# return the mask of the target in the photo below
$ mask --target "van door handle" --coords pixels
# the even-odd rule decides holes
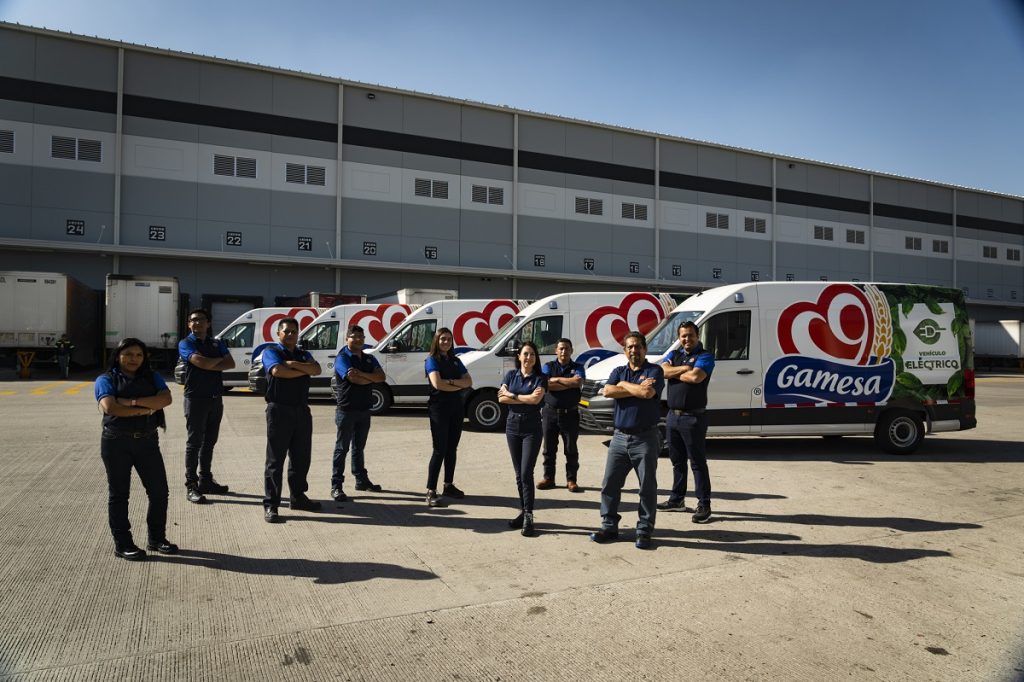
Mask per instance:
[[[250,355],[251,357],[252,353],[253,352],[245,352],[244,355]]]
[[[749,369],[742,369],[735,372],[738,374],[743,375],[747,375],[752,374],[755,372],[753,370]]]
[[[336,353],[335,355],[329,355],[328,357],[329,359],[333,359],[337,357]]]

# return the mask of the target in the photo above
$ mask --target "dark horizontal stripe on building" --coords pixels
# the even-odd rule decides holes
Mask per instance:
[[[192,103],[125,94],[123,98],[123,115],[232,129],[328,142],[337,142],[337,124],[319,121]]]
[[[513,150],[504,148],[465,142],[345,125],[343,129],[343,143],[352,145],[463,160],[511,166],[513,162]]]
[[[0,77],[0,98],[42,105],[55,106],[116,114],[117,106],[117,95],[113,92],[7,77]]]
[[[965,228],[998,232],[1019,236],[1024,234],[1024,224],[992,219],[982,218],[964,215],[957,215],[957,226]]]
[[[878,216],[910,220],[921,222],[945,225],[953,225],[953,214],[909,207],[885,204],[876,202],[874,205],[874,214]]]
[[[640,184],[654,185],[654,170],[623,165],[555,155],[519,149],[519,167],[524,168],[615,180]]]
[[[662,187],[689,190],[693,191],[771,201],[772,197],[771,187],[733,181],[662,171],[660,171],[660,182]]]
[[[869,214],[870,201],[852,199],[779,188],[776,191],[776,202],[857,213]]]

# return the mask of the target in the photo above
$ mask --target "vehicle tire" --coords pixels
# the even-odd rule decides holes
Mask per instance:
[[[507,416],[507,408],[499,403],[496,391],[490,390],[485,390],[480,392],[470,400],[467,413],[470,422],[477,430],[492,432],[503,430]]]
[[[387,385],[382,383],[372,384],[371,391],[371,402],[370,413],[373,415],[379,415],[384,413],[393,405],[393,400],[391,392]]]
[[[877,424],[874,436],[878,447],[889,454],[904,455],[913,453],[922,443],[924,436],[924,426],[920,414],[905,410],[888,410],[882,414]]]

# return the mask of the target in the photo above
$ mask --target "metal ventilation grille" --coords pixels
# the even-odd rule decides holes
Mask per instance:
[[[14,153],[14,130],[0,130],[0,153]]]
[[[429,179],[417,178],[416,177],[414,185],[414,192],[416,196],[425,197],[431,197],[431,183]]]
[[[471,201],[475,203],[487,203],[488,188],[485,186],[477,185],[473,185],[471,192]]]
[[[590,199],[589,203],[590,215],[603,215],[603,200],[599,199]]]
[[[706,227],[714,229],[717,228],[717,214],[708,212],[710,213],[706,213]]]
[[[214,154],[213,163],[213,171],[215,175],[224,176],[234,176],[234,157]]]
[[[1007,248],[1006,252],[1006,256],[1007,260],[1019,262],[1021,259],[1021,250],[1013,248]]]
[[[300,164],[286,163],[286,183],[305,184],[306,182],[306,167]]]
[[[648,216],[648,209],[647,205],[643,204],[635,204],[635,220],[646,221]]]
[[[764,234],[766,231],[766,220],[762,218],[746,217],[744,219],[744,230],[747,232]]]
[[[448,181],[434,180],[432,183],[432,192],[433,198],[444,199],[448,199]]]
[[[589,211],[589,203],[587,198],[583,197],[575,197],[575,212],[581,214],[587,214]]]
[[[325,167],[307,166],[306,170],[307,172],[307,185],[325,186],[326,182],[326,171]]]
[[[933,240],[933,252],[938,253],[948,253],[949,247],[949,242],[942,240]]]
[[[635,211],[635,205],[630,203],[623,202],[621,210],[621,217],[624,219],[634,219]]]
[[[101,142],[97,140],[78,139],[78,159],[86,161],[101,162]]]
[[[905,248],[911,250],[921,250],[922,246],[922,241],[920,237],[905,237]]]
[[[253,158],[238,157],[236,160],[236,173],[237,177],[252,178],[257,178],[257,161]]]
[[[76,139],[67,137],[56,136],[52,136],[51,141],[51,154],[52,158],[76,160]]]
[[[494,205],[503,205],[504,202],[503,197],[503,188],[499,187],[490,187],[488,190],[488,203]]]
[[[834,237],[834,231],[832,227],[828,226],[815,225],[814,228],[813,238],[817,240],[833,241]]]
[[[860,244],[865,244],[865,235],[864,231],[858,230],[846,230],[846,239],[847,243]]]

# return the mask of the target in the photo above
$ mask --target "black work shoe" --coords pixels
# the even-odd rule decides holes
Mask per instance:
[[[427,490],[426,499],[426,503],[428,507],[439,507],[440,502],[435,490]]]
[[[455,499],[462,499],[465,497],[465,493],[453,484],[444,484],[442,492],[443,496]]]
[[[523,520],[521,534],[525,537],[529,537],[533,536],[535,532],[533,514],[532,512],[525,512],[523,515]]]
[[[130,544],[115,547],[115,555],[129,561],[141,561],[146,559],[146,552],[132,543]]]
[[[281,523],[282,520],[278,512],[277,508],[265,507],[264,512],[264,518],[267,523]]]
[[[186,498],[189,502],[197,504],[207,503],[207,500],[199,490],[198,486],[193,484],[186,486]]]
[[[147,544],[147,549],[157,552],[161,554],[170,555],[177,554],[179,549],[177,545],[170,543],[166,538],[159,541],[150,540]]]
[[[524,520],[524,514],[520,513],[517,517],[508,521],[508,526],[513,529],[519,529],[523,528]]]
[[[646,534],[638,533],[636,537],[635,544],[636,548],[644,550],[651,549],[652,545],[651,537]]]
[[[198,486],[199,493],[224,495],[229,492],[229,486],[220,484],[212,478],[208,479],[201,479]]]
[[[303,496],[290,499],[289,505],[292,510],[311,511],[317,511],[321,509],[321,503],[310,499],[303,495]]]
[[[372,483],[368,478],[361,481],[357,481],[355,484],[355,490],[360,491],[381,492],[382,486]]]
[[[602,543],[610,542],[618,539],[619,534],[617,530],[600,528],[600,530],[590,533],[589,537],[593,542]]]
[[[347,496],[344,492],[341,485],[339,485],[332,488],[331,493],[331,498],[337,502],[343,502],[347,500]]]
[[[681,499],[677,501],[672,501],[671,499],[663,502],[657,503],[656,508],[659,510],[670,511],[689,512],[693,510],[685,506],[685,501]]]
[[[695,512],[691,518],[693,523],[705,523],[709,521],[711,514],[711,509],[709,505],[700,503],[697,507]]]

